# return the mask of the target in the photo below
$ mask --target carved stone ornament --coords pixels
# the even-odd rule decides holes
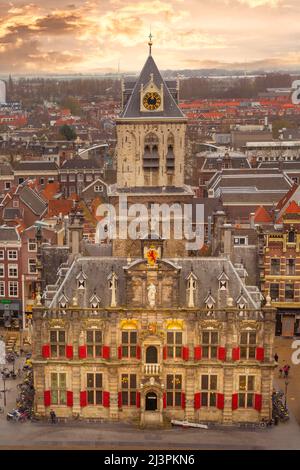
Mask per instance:
[[[125,319],[120,321],[120,328],[123,329],[128,329],[137,330],[138,328],[138,323],[139,323],[137,319]]]
[[[222,329],[222,323],[217,321],[218,320],[203,320],[199,325],[200,330],[205,329]]]
[[[94,319],[95,318],[91,319],[87,319],[82,321],[82,325],[84,329],[92,328],[92,327],[101,329],[102,328],[105,326],[105,322],[103,320],[99,319]]]
[[[183,330],[185,325],[185,324],[184,320],[180,319],[169,319],[165,321],[166,329],[174,329]]]
[[[51,319],[48,321],[49,327],[50,328],[61,327],[65,327],[66,321],[62,319]]]

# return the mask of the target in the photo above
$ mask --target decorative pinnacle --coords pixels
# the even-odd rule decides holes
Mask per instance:
[[[149,43],[148,41],[149,49],[149,55],[151,55],[152,46],[153,44],[152,39],[152,35],[150,30],[149,39]]]

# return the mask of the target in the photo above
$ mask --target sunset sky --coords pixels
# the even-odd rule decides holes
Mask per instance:
[[[148,52],[147,39],[151,25],[153,37],[153,54],[160,69],[173,69],[213,67],[242,68],[300,68],[300,0],[112,0],[85,1],[59,0],[14,1],[8,2],[0,0],[0,73],[98,73],[117,70],[119,60],[121,72],[140,70]]]

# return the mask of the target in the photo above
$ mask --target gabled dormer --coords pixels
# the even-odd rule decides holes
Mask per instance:
[[[225,272],[223,267],[223,269],[221,273],[218,277],[219,285],[219,290],[224,291],[226,291],[228,288],[228,284],[229,278]]]
[[[96,291],[94,291],[94,292],[90,299],[89,300],[89,304],[91,308],[95,308],[95,309],[100,307],[101,299],[101,298],[97,296]]]
[[[84,290],[86,287],[86,283],[87,277],[85,273],[84,273],[82,269],[81,270],[77,276],[76,275],[77,285],[77,289],[82,290]]]
[[[215,306],[216,302],[212,295],[211,296],[211,291],[210,289],[207,295],[204,300],[205,305],[208,312],[213,313]]]

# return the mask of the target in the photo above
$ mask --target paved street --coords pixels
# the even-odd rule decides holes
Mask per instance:
[[[153,449],[179,449],[219,449],[231,449],[235,450],[244,449],[250,450],[281,449],[300,450],[300,428],[293,415],[288,423],[282,423],[275,427],[268,429],[243,430],[235,428],[200,430],[173,428],[161,430],[141,430],[134,426],[124,423],[87,423],[83,422],[63,423],[52,425],[45,422],[35,423],[15,423],[7,422],[5,414],[0,415],[0,449],[113,449]],[[297,399],[300,395],[300,366],[293,366],[290,359],[291,355],[291,340],[276,338],[276,351],[278,352],[280,365],[287,361],[291,366],[291,372],[288,389],[288,403],[291,410],[300,419],[300,403]],[[16,390],[17,381],[9,380],[6,385],[10,390],[6,411],[10,410],[15,406]],[[276,382],[284,389],[284,380],[276,378]],[[4,385],[1,380],[0,388]],[[0,404],[3,405],[3,397]]]

